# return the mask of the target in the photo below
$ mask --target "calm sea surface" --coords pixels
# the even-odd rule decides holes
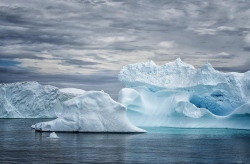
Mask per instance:
[[[96,163],[181,163],[250,163],[250,131],[246,130],[214,129],[186,129],[164,128],[145,128],[149,132],[144,134],[111,134],[57,133],[60,139],[53,139],[47,138],[50,133],[42,132],[36,132],[30,128],[31,125],[42,121],[48,121],[48,119],[0,119],[0,163],[86,163],[84,162]]]

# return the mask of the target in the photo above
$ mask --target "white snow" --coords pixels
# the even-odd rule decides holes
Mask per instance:
[[[127,118],[126,112],[126,108],[122,105],[116,102],[106,93],[99,91],[88,91],[83,94],[65,102],[64,101],[63,111],[60,117],[52,121],[47,122],[43,122],[35,124],[35,129],[39,131],[51,131],[84,132],[147,132],[142,129],[135,127]]]
[[[59,138],[55,132],[52,132],[48,138],[55,139]]]
[[[152,90],[157,90],[163,88],[178,88],[189,87],[199,85],[216,85],[220,83],[228,83],[228,81],[237,80],[242,78],[238,72],[237,76],[236,73],[225,73],[217,71],[213,67],[210,63],[205,63],[201,68],[197,69],[191,65],[184,62],[179,58],[174,61],[161,66],[158,66],[151,61],[147,62],[132,64],[123,67],[118,76],[119,80],[127,87],[131,87],[146,86]]]
[[[211,64],[207,63],[198,69],[177,59],[176,61],[168,63],[162,66],[155,65],[152,61],[144,63],[138,63],[124,66],[119,75],[119,80],[128,88],[124,88],[119,92],[118,101],[128,108],[128,117],[132,123],[138,126],[156,126],[179,127],[209,127],[213,128],[217,127],[224,128],[235,128],[250,129],[250,105],[250,80],[249,72],[243,73],[226,73],[220,72],[214,69]],[[238,119],[238,115],[241,115],[241,119]]]
[[[60,90],[60,91],[64,93],[76,94],[80,95],[78,94],[82,94],[86,92],[85,90],[74,88],[63,88],[58,90]]]
[[[62,103],[67,100],[68,100],[76,96],[76,95],[69,94],[60,92],[58,88],[53,86],[47,85],[41,85],[37,82],[16,82],[18,83],[0,84],[0,118],[56,118],[61,113],[62,109]]]

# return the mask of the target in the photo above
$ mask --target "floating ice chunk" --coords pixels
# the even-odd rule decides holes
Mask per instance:
[[[131,123],[127,118],[126,112],[126,108],[122,105],[116,102],[106,93],[99,91],[89,91],[84,94],[74,98],[65,102],[64,105],[63,111],[60,117],[52,121],[47,122],[43,122],[35,124],[35,129],[38,131],[54,131],[75,132],[146,132],[145,130],[138,128]]]
[[[48,138],[56,139],[59,138],[55,132],[52,132]]]

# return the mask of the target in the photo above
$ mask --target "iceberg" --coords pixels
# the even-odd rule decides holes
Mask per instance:
[[[35,130],[40,131],[68,132],[135,132],[139,133],[142,132],[146,132],[146,131],[135,126],[128,120],[126,113],[126,107],[115,101],[111,98],[108,94],[101,91],[88,91],[83,94],[69,100],[63,103],[63,110],[61,115],[56,119],[51,121],[38,123],[35,124]]]
[[[56,87],[48,85],[41,85],[37,82],[16,82],[18,83],[0,84],[0,118],[55,118],[59,116],[63,108],[62,105],[63,102],[77,96],[78,94],[74,94],[62,92]]]
[[[232,73],[234,72],[225,73],[215,70],[210,63],[206,63],[200,68],[196,69],[193,66],[183,62],[179,59],[161,66],[157,66],[153,61],[142,63],[131,64],[123,67],[118,76],[120,81],[127,87],[120,90],[118,98],[118,102],[127,107],[129,120],[134,124],[138,126],[161,126],[172,127],[195,128],[227,128],[250,129],[250,71],[243,73]]]

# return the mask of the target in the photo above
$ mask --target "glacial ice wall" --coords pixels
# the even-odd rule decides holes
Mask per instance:
[[[250,129],[250,72],[242,73],[226,73],[220,72],[214,69],[211,64],[207,63],[198,69],[194,68],[193,66],[183,62],[179,59],[161,66],[158,66],[151,61],[151,62],[131,64],[123,67],[119,75],[119,80],[128,88],[123,88],[119,93],[119,102],[128,108],[128,116],[132,123],[139,126],[155,126],[204,128],[202,127],[219,128],[235,128]]]
[[[113,100],[108,94],[100,91],[88,91],[81,95],[69,100],[64,102],[62,114],[57,119],[47,122],[43,122],[35,124],[35,129],[39,131],[53,131],[74,132],[146,132],[145,130],[138,128],[132,124],[127,118],[126,108],[122,105]]]
[[[66,93],[62,92],[56,87],[48,85],[41,85],[37,82],[16,82],[18,83],[0,84],[0,118],[56,118],[61,113],[62,109],[62,103],[67,100],[68,100],[80,94]]]

